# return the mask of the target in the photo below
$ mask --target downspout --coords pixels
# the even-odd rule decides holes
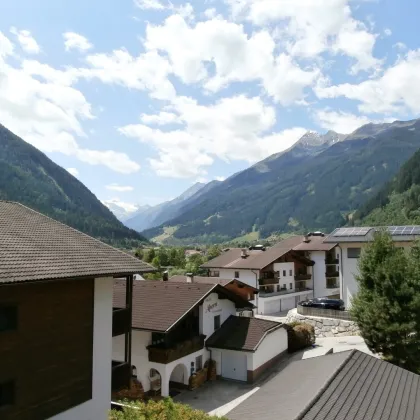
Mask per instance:
[[[340,259],[339,263],[340,269],[340,298],[344,300],[344,264],[342,248],[339,244],[338,247],[340,250]]]
[[[251,270],[252,273],[255,274],[256,280],[256,286],[255,286],[258,291],[258,292],[255,296],[257,311],[258,314],[259,304],[258,306],[259,300],[259,290],[260,292],[258,281],[258,272]]]
[[[313,288],[313,299],[315,299],[315,284],[316,286],[315,277],[315,272],[314,267],[316,263],[314,263],[314,265],[312,267],[312,272]]]

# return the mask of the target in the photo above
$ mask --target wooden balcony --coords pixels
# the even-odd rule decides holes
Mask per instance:
[[[172,347],[164,347],[160,345],[154,345],[148,346],[149,361],[157,363],[167,364],[180,358],[200,350],[204,348],[204,341],[205,337],[204,335],[200,335],[184,341],[177,343]]]
[[[127,333],[130,329],[131,325],[131,321],[130,312],[129,308],[123,308],[121,309],[117,308],[113,308],[112,335],[113,337]]]
[[[335,278],[339,277],[339,271],[329,271],[325,273],[326,278]]]
[[[117,392],[121,390],[130,386],[130,381],[132,374],[132,372],[130,364],[126,362],[112,360],[112,391]]]
[[[325,264],[328,265],[335,265],[339,264],[339,262],[338,258],[326,258],[325,260]]]
[[[271,277],[269,278],[260,278],[258,281],[260,286],[275,284],[278,284],[279,282],[279,278],[277,277]]]
[[[298,281],[307,280],[311,280],[312,277],[311,274],[296,274],[295,276],[295,280]]]

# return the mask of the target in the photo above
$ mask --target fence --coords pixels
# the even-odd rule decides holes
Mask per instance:
[[[301,315],[318,317],[322,317],[338,319],[352,321],[352,319],[349,311],[344,311],[329,309],[323,309],[319,308],[309,307],[298,305],[297,308],[297,313]]]

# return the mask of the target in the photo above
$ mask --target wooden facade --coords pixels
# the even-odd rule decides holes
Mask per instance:
[[[17,319],[16,328],[0,331],[0,384],[13,383],[14,389],[14,404],[0,406],[0,419],[21,420],[43,420],[92,399],[93,327],[94,279],[82,279],[42,282],[18,283],[7,285],[0,285],[0,307],[17,307]]]

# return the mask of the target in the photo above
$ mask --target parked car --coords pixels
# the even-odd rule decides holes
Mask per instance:
[[[343,300],[339,299],[320,298],[316,298],[307,301],[303,301],[299,303],[301,306],[318,308],[322,309],[345,310],[345,304]]]

